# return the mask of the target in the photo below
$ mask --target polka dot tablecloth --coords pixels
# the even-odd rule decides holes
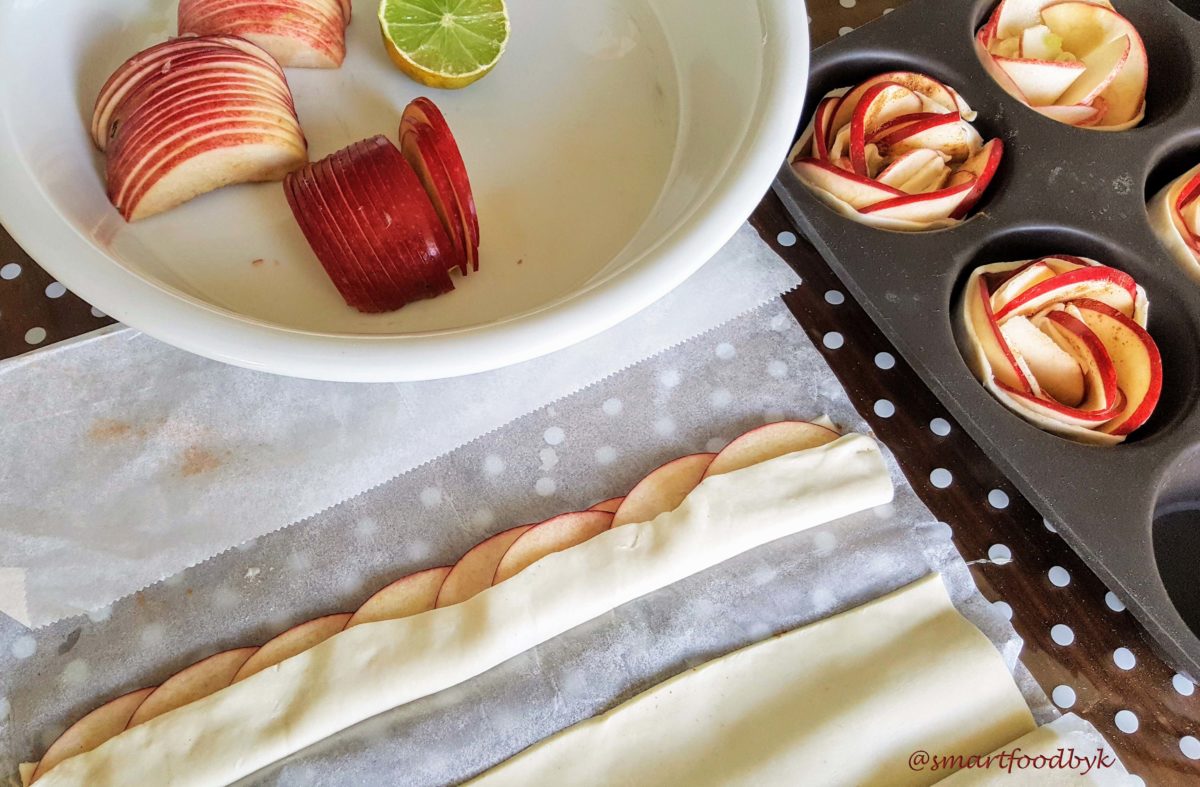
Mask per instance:
[[[784,300],[825,356],[860,411],[896,454],[913,485],[935,515],[948,524],[981,589],[1025,639],[1024,661],[1057,706],[1087,718],[1107,736],[1128,767],[1148,784],[1200,783],[1200,695],[1192,681],[1164,664],[1136,621],[1056,534],[1054,524],[1043,520],[948,416],[910,368],[898,356],[814,250],[795,234],[781,205],[769,194],[751,219],[762,235],[801,275],[805,283]],[[111,324],[112,320],[74,296],[28,258],[8,236],[0,230],[0,358],[10,357]],[[823,43],[887,13],[899,0],[810,0],[813,44]],[[503,473],[504,459],[488,456],[485,472]],[[564,435],[551,428],[544,437],[549,451]],[[436,506],[439,489],[424,489],[421,500]],[[552,478],[536,490],[547,497],[556,494]],[[620,414],[621,401],[604,402],[605,413]],[[597,453],[596,461],[605,465],[618,457]],[[669,434],[672,424],[659,425]]]

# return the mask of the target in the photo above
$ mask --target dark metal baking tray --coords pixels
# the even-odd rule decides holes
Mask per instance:
[[[1200,93],[1195,89],[1200,56],[1200,1],[1116,0],[1117,9],[1137,27],[1148,49],[1150,73],[1146,118],[1140,127],[1116,134],[1078,129],[1046,119],[1006,94],[985,71],[974,50],[973,37],[997,0],[913,0],[895,11],[814,51],[803,130],[818,100],[832,88],[852,85],[887,70],[902,69],[929,73],[957,89],[979,114],[974,124],[984,138],[1002,137],[1006,150],[999,171],[972,218],[953,228],[923,233],[898,233],[862,226],[837,214],[809,192],[785,164],[774,186],[801,233],[809,238],[903,355],[970,434],[1150,631],[1169,659],[1194,677],[1200,677],[1200,288],[1180,270],[1151,230],[1145,204],[1161,187],[1200,160]],[[981,264],[1034,258],[1057,253],[1087,256],[1129,272],[1147,291],[1150,303],[1149,330],[1161,349],[1164,366],[1163,393],[1153,418],[1119,447],[1088,446],[1042,431],[1002,406],[970,372],[954,336],[959,297],[969,272]]]

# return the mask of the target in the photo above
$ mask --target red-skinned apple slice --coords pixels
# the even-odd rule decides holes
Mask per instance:
[[[982,149],[967,160],[954,175],[950,182],[950,186],[957,186],[966,181],[965,175],[975,176],[973,189],[963,198],[958,207],[949,216],[954,219],[961,219],[972,209],[989,186],[997,171],[1003,155],[1003,143],[998,137],[985,143]]]
[[[351,617],[351,613],[338,613],[313,619],[300,624],[275,637],[256,650],[235,674],[233,682],[238,682],[276,665],[289,658],[313,647],[342,631]]]
[[[1106,304],[1088,299],[1080,299],[1071,303],[1081,321],[1088,326],[1105,346],[1113,363],[1125,401],[1123,410],[1100,430],[1118,436],[1127,435],[1144,424],[1154,411],[1161,393],[1163,372],[1161,356],[1155,342],[1144,328],[1125,315]]]
[[[1066,105],[1089,104],[1101,95],[1119,75],[1129,59],[1132,47],[1128,36],[1123,36],[1101,46],[1081,58],[1081,64],[1087,68],[1079,77],[1059,98],[1058,103]]]
[[[351,617],[346,625],[347,629],[360,624],[403,618],[433,609],[436,603],[439,592],[447,576],[451,570],[451,566],[442,566],[408,575],[384,587],[368,599]]]
[[[464,276],[468,274],[472,250],[467,227],[459,210],[459,205],[453,185],[439,157],[434,151],[431,127],[421,126],[402,136],[401,141],[402,153],[420,180],[452,242],[460,271]]]
[[[47,750],[39,762],[31,777],[31,782],[35,781],[64,760],[79,754],[90,751],[124,730],[130,718],[148,695],[152,692],[154,688],[144,688],[121,696],[95,709],[68,728]]]
[[[678,458],[662,465],[643,478],[628,494],[620,508],[615,512],[612,525],[616,527],[631,523],[650,521],[661,514],[675,509],[700,481],[716,455],[712,453],[701,453]]]
[[[478,217],[473,193],[465,164],[456,140],[442,113],[432,101],[424,97],[418,97],[407,105],[402,117],[400,132],[401,138],[421,126],[429,126],[434,148],[452,184],[463,216],[472,251],[471,258],[474,270],[478,270],[478,248],[480,240]]]
[[[908,194],[919,193],[940,188],[949,171],[943,156],[939,151],[927,149],[917,149],[904,153],[882,170],[876,178],[878,183],[894,188]]]
[[[179,29],[181,33],[203,35],[227,34],[243,37],[262,47],[285,66],[320,68],[338,68],[345,56],[345,19],[340,0],[195,0],[181,0],[179,11]]]
[[[1011,348],[1009,348],[991,309],[991,295],[986,275],[973,274],[964,295],[967,317],[965,327],[976,353],[975,364],[977,377],[986,380],[994,379],[1010,389],[1023,393],[1030,393],[1032,388],[1024,370],[1019,366]]]
[[[334,219],[317,183],[314,165],[310,164],[285,178],[285,188],[291,209],[302,231],[332,282],[349,305],[363,312],[382,312],[382,308],[373,298],[364,273],[357,270],[358,264],[342,228]]]
[[[462,602],[491,586],[501,560],[511,545],[535,525],[522,525],[501,532],[478,544],[464,555],[452,568],[441,588],[435,605],[439,608]]]
[[[899,84],[914,93],[925,97],[946,111],[961,111],[962,107],[956,94],[944,84],[934,78],[916,72],[894,71],[880,74],[861,83],[845,94],[835,112],[829,126],[830,130],[840,128],[850,123],[857,107],[862,101],[866,93],[882,83]]]
[[[1137,296],[1137,284],[1128,274],[1110,267],[1097,265],[1082,268],[1058,275],[1027,288],[1000,307],[996,309],[996,320],[1003,320],[1012,314],[1026,316],[1039,312],[1052,305],[1082,298],[1089,298],[1103,302],[1127,314],[1132,314]]]
[[[793,162],[792,167],[801,180],[813,187],[833,196],[854,208],[860,208],[887,199],[903,196],[904,192],[815,159],[802,159]]]
[[[602,501],[591,506],[588,510],[599,511],[615,514],[624,500],[624,496],[618,496]]]
[[[837,106],[840,101],[840,97],[826,96],[818,104],[814,114],[813,125],[814,131],[813,142],[815,158],[823,159],[827,158],[829,151],[828,136],[830,129],[830,123]]]
[[[1010,58],[994,55],[993,60],[1020,91],[1030,105],[1035,107],[1056,104],[1058,99],[1087,71],[1085,63],[1073,62],[1029,60]]]
[[[263,67],[273,72],[282,80],[284,76],[281,68],[267,52],[247,41],[221,36],[173,39],[150,48],[129,59],[106,81],[97,99],[92,120],[92,136],[97,145],[102,148],[111,115],[132,91],[138,90],[146,80],[171,69],[178,59],[197,52],[212,57],[229,57],[232,50],[254,57]]]
[[[254,647],[244,647],[214,654],[174,674],[149,694],[129,719],[127,727],[131,728],[184,705],[210,695],[232,683],[237,673],[258,648]]]
[[[403,257],[403,249],[396,246],[391,231],[398,217],[391,216],[395,203],[377,191],[395,173],[396,165],[387,155],[393,143],[382,137],[376,137],[335,152],[326,161],[327,171],[336,191],[345,203],[350,236],[360,239],[357,247],[360,261],[377,288],[378,298],[388,310],[399,308],[417,297],[415,282],[423,282],[426,272]]]
[[[1025,29],[1036,25],[1041,21],[1043,9],[1060,0],[1001,0],[995,10],[989,23],[996,38],[1005,39],[1019,35]]]
[[[867,215],[874,215],[901,220],[919,222],[927,222],[950,216],[957,212],[965,199],[973,190],[976,178],[972,177],[969,181],[937,191],[894,198],[862,208],[861,212]]]
[[[856,173],[862,176],[869,176],[866,152],[867,138],[886,122],[902,116],[914,114],[921,111],[922,107],[920,100],[914,92],[899,84],[888,82],[881,82],[868,89],[863,95],[852,116],[849,149],[850,158]]]
[[[613,515],[606,512],[594,511],[582,511],[563,514],[533,526],[514,541],[498,563],[491,584],[499,584],[516,575],[547,555],[562,551],[592,538],[609,529],[613,521]]]
[[[1036,386],[1035,393],[1043,393],[1064,405],[1079,406],[1085,395],[1085,379],[1083,370],[1077,360],[1051,337],[1037,328],[1028,318],[1014,317],[1004,322],[999,329],[1007,346],[1012,352],[1027,379]]]
[[[836,440],[841,436],[833,429],[813,423],[800,421],[781,421],[756,428],[733,440],[714,457],[705,472],[705,477],[720,475],[738,470],[798,451],[821,446]]]
[[[1070,413],[1084,422],[1103,422],[1111,419],[1116,413],[1121,402],[1116,368],[1102,341],[1083,321],[1064,310],[1053,310],[1046,315],[1046,323],[1057,329],[1054,338],[1062,341],[1082,367],[1086,380],[1084,401],[1075,408],[1039,398],[1043,405],[1061,413]]]
[[[890,155],[897,156],[914,149],[923,148],[935,149],[947,155],[954,161],[964,161],[979,150],[982,146],[983,141],[974,127],[958,118],[956,114],[943,116],[952,120],[943,122],[923,121],[905,126],[877,142],[880,149]]]

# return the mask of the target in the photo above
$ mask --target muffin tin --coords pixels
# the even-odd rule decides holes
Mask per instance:
[[[922,233],[897,233],[862,226],[835,213],[807,189],[785,164],[774,186],[800,232],[810,239],[894,344],[968,432],[1149,630],[1171,661],[1196,678],[1200,672],[1200,289],[1176,264],[1150,229],[1146,201],[1200,158],[1200,93],[1196,89],[1196,65],[1200,60],[1200,2],[1116,0],[1117,9],[1137,27],[1148,49],[1150,73],[1146,118],[1140,127],[1116,134],[1078,129],[1045,118],[1006,94],[988,74],[975,53],[973,37],[997,1],[912,0],[897,10],[816,50],[802,127],[825,92],[895,68],[925,72],[956,88],[979,114],[974,124],[984,138],[1002,137],[1006,149],[999,171],[971,218],[954,228]],[[956,337],[959,299],[969,273],[980,264],[1033,258],[1056,253],[1083,255],[1129,272],[1149,292],[1149,330],[1163,354],[1163,393],[1153,418],[1118,447],[1090,447],[1045,432],[1003,407],[970,372]]]

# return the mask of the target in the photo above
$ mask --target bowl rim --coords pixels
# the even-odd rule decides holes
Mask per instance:
[[[731,238],[769,188],[789,148],[803,108],[809,65],[809,30],[805,3],[792,0],[758,0],[759,13],[768,32],[755,117],[709,196],[677,222],[673,228],[619,270],[589,283],[579,290],[527,312],[487,324],[401,334],[326,333],[286,327],[231,312],[137,274],[97,248],[73,226],[65,223],[41,185],[20,162],[20,155],[0,156],[0,197],[0,223],[28,254],[74,294],[120,322],[188,352],[246,368],[311,379],[353,382],[398,382],[445,378],[480,372],[529,360],[590,338],[651,305],[691,276]],[[7,102],[0,102],[0,148],[16,149]],[[16,6],[0,7],[0,27]]]

